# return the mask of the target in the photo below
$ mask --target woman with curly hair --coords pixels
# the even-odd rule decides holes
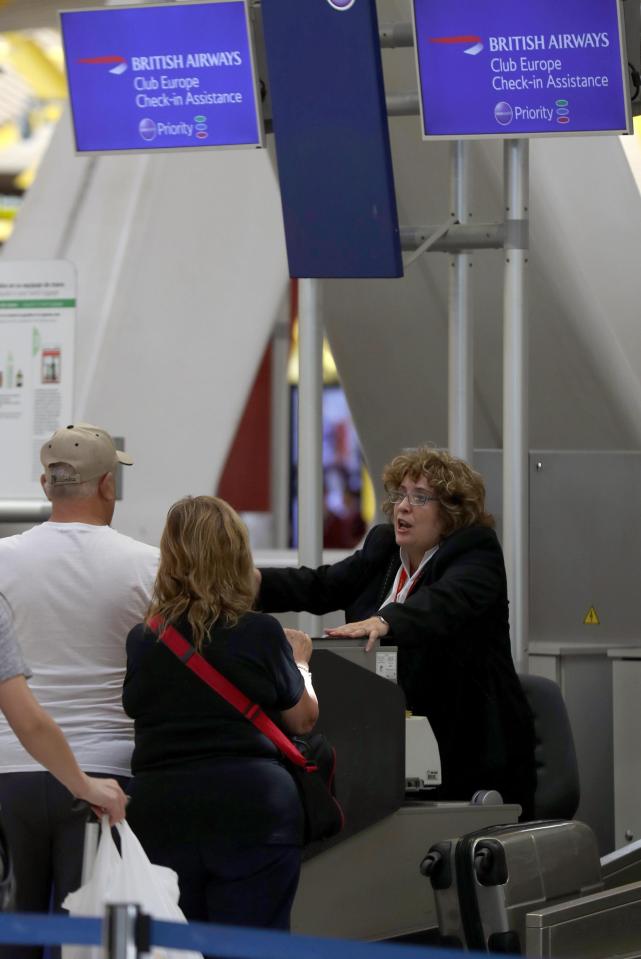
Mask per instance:
[[[183,912],[191,920],[287,929],[300,871],[303,819],[295,780],[281,762],[277,748],[242,715],[181,662],[158,638],[165,625],[173,626],[211,664],[290,734],[309,733],[319,712],[309,677],[310,638],[297,630],[285,632],[274,617],[253,611],[255,582],[247,529],[229,504],[215,497],[201,496],[181,500],[170,508],[160,544],[160,563],[147,622],[134,627],[127,639],[128,664],[123,693],[124,710],[135,720],[135,741],[127,818],[152,861],[173,868],[178,874]]]
[[[261,569],[258,606],[271,612],[301,609],[319,615],[338,609],[345,610],[346,625],[327,631],[332,638],[365,638],[368,652],[377,638],[398,647],[398,679],[412,713],[427,716],[438,741],[442,766],[442,787],[435,793],[440,799],[469,800],[477,789],[498,789],[506,802],[520,802],[524,819],[531,817],[535,780],[533,722],[511,658],[505,567],[492,516],[486,512],[483,478],[464,461],[429,446],[402,452],[387,465],[382,476],[386,493],[383,508],[390,522],[373,527],[360,550],[341,562],[316,569]]]

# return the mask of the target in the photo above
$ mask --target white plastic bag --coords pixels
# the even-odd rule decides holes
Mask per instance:
[[[106,905],[112,903],[136,903],[146,913],[157,919],[178,922],[187,922],[178,904],[179,891],[177,874],[171,869],[151,863],[136,836],[126,822],[117,826],[121,841],[121,855],[114,842],[107,817],[102,817],[101,836],[91,875],[86,883],[66,897],[62,905],[73,916],[104,916]],[[103,947],[63,946],[61,959],[104,959]],[[155,946],[151,953],[152,959],[203,959],[202,954],[194,951],[170,950]]]

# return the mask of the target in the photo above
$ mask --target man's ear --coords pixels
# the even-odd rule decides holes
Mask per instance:
[[[110,472],[103,475],[100,480],[98,486],[98,491],[103,499],[109,502],[115,502],[116,498],[116,494],[115,479],[113,473]]]
[[[42,474],[40,478],[40,483],[44,493],[48,500],[51,501],[51,497],[49,495],[47,491],[46,484],[46,474]]]

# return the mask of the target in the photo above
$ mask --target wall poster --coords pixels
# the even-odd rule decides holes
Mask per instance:
[[[72,421],[74,366],[74,332],[76,301],[76,282],[74,266],[67,261],[0,261],[0,447],[2,451],[2,466],[0,470],[0,498],[21,499],[43,497],[39,481],[42,471],[39,456],[41,445],[54,430]]]

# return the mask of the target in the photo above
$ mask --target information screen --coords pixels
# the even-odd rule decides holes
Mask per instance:
[[[631,130],[625,49],[622,34],[620,0],[449,0],[412,0],[424,138],[503,137],[589,133],[625,133]]]
[[[290,275],[294,277],[366,278],[403,276],[403,268],[385,96],[378,23],[375,0],[262,0],[261,6],[272,113]]]
[[[77,152],[121,152],[233,146],[262,146],[262,133],[246,0],[215,0],[208,2],[106,8],[65,12],[60,15]]]

